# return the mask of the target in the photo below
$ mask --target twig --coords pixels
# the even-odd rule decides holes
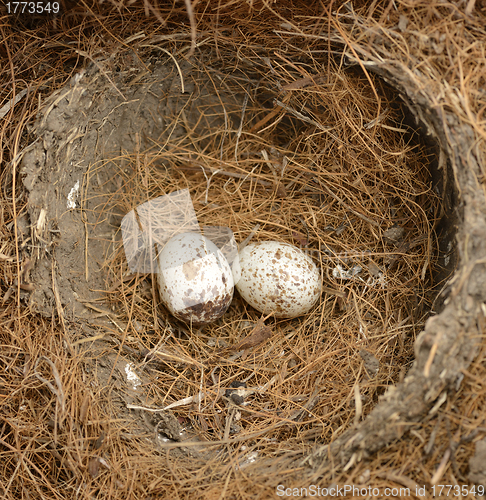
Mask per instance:
[[[64,393],[61,379],[58,371],[54,363],[48,358],[44,356],[40,356],[36,361],[34,368],[35,371],[34,376],[48,387],[51,391],[57,398],[57,403],[61,409],[61,415],[59,419],[59,427],[62,428],[62,423],[64,419],[65,409],[65,397]],[[43,377],[37,372],[38,366],[41,361],[44,361],[50,366],[57,388],[49,381]],[[56,421],[57,424],[57,418]]]
[[[432,477],[431,481],[430,479],[430,483],[433,487],[434,486],[440,481],[444,472],[450,457],[451,453],[451,449],[447,448],[436,471]]]
[[[200,391],[198,394],[184,398],[168,405],[163,408],[152,408],[135,405],[129,404],[125,405],[129,409],[137,409],[152,412],[154,413],[166,411],[166,410],[181,406],[184,406],[193,403],[198,403],[206,394]]]
[[[216,170],[212,172],[211,177],[210,175],[209,179],[205,171],[205,169],[202,165],[200,166],[206,179],[207,185],[205,193],[205,199],[204,204],[207,205],[208,203],[208,194],[211,180],[213,176],[220,172],[220,170]]]
[[[10,99],[5,105],[0,108],[0,119],[4,117],[9,112],[11,108],[17,104],[27,93],[29,89],[25,89],[15,95],[15,98]]]

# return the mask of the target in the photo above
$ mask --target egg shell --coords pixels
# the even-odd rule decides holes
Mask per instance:
[[[264,314],[268,314],[274,311],[274,316],[278,318],[293,318],[307,313],[315,304],[320,296],[321,286],[319,271],[311,258],[293,245],[272,241],[248,244],[239,254],[241,270],[241,277],[236,286],[241,296],[253,307]]]
[[[162,302],[175,317],[194,326],[199,326],[210,323],[221,317],[228,308],[232,300],[234,287],[233,274],[226,258],[214,243],[199,233],[181,233],[171,238],[166,244],[160,253],[158,278],[160,295]]]

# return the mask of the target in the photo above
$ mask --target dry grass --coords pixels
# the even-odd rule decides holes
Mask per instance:
[[[247,405],[245,430],[252,433],[286,420],[306,403],[312,402],[313,410],[303,427],[319,422],[321,438],[328,439],[354,419],[365,415],[387,385],[403,376],[411,359],[411,345],[432,302],[431,277],[435,264],[435,244],[434,223],[440,204],[432,191],[423,148],[406,125],[396,122],[400,115],[397,103],[383,98],[385,112],[380,115],[380,128],[365,125],[372,121],[373,94],[364,85],[363,78],[334,68],[325,89],[309,82],[286,96],[286,109],[298,109],[303,118],[311,116],[320,127],[293,119],[280,128],[283,117],[248,99],[243,130],[238,138],[238,122],[222,128],[208,127],[206,135],[190,133],[148,151],[110,160],[119,163],[120,190],[112,195],[122,214],[152,197],[188,187],[201,225],[230,225],[239,241],[245,240],[256,225],[260,226],[252,240],[275,240],[293,243],[312,255],[320,268],[328,291],[310,315],[291,321],[267,320],[273,335],[265,344],[242,354],[215,360],[215,345],[232,346],[248,334],[259,315],[237,298],[221,321],[193,334],[170,319],[154,298],[151,280],[130,275],[121,244],[107,263],[111,304],[116,305],[122,325],[129,325],[130,347],[152,350],[156,344],[174,349],[180,357],[190,357],[205,366],[204,375],[179,365],[171,377],[158,374],[157,393],[151,397],[162,406],[209,387],[203,406],[212,408],[202,418],[193,408],[177,410],[206,440],[223,439],[217,399],[231,382],[244,380],[253,387],[270,383],[273,394]],[[383,361],[379,377],[369,381],[364,373],[359,350],[364,348]],[[363,378],[362,397],[365,402],[361,415],[354,417],[354,385]],[[396,243],[386,240],[387,230],[395,225],[406,232]],[[339,268],[345,273],[360,266],[361,272],[351,279],[336,279],[332,273]],[[271,113],[276,114],[262,134],[250,131]],[[300,80],[291,67],[282,68],[285,84]],[[106,210],[105,192],[101,189],[103,201],[95,210],[98,221]],[[207,108],[199,111],[210,122],[217,112]],[[90,175],[94,180],[97,168],[106,168],[104,163],[91,168]],[[278,431],[275,437],[288,439],[292,435]],[[200,86],[209,80],[202,74]],[[226,78],[226,86],[231,88],[231,78]],[[274,82],[264,82],[271,89]]]
[[[18,170],[18,153],[30,140],[28,126],[44,96],[63,85],[84,64],[113,53],[113,63],[122,66],[128,50],[134,47],[143,58],[150,50],[141,46],[158,43],[172,53],[179,45],[172,37],[182,21],[187,22],[186,3],[169,12],[150,4],[125,4],[81,6],[47,24],[13,25],[10,17],[1,18],[8,63],[2,67],[3,103],[27,89],[27,93],[7,114],[2,126],[2,158],[1,263],[4,279],[0,326],[3,372],[0,380],[2,481],[5,498],[154,498],[158,496],[263,498],[274,495],[276,485],[355,484],[377,487],[430,483],[439,469],[441,482],[467,482],[467,461],[484,430],[484,348],[467,372],[457,393],[405,438],[350,470],[319,479],[289,468],[287,459],[309,452],[316,442],[328,442],[366,415],[387,387],[402,379],[413,359],[413,344],[433,300],[431,276],[436,269],[436,224],[441,206],[431,187],[424,147],[403,119],[400,104],[380,80],[366,73],[346,71],[339,56],[327,58],[323,52],[336,49],[325,35],[331,29],[373,51],[373,37],[390,37],[388,51],[438,88],[452,89],[449,104],[482,138],[486,136],[484,121],[484,8],[480,2],[461,5],[395,2],[399,7],[363,4],[360,11],[364,25],[351,29],[357,16],[335,1],[331,18],[319,17],[320,9],[273,7],[256,2],[236,8],[233,2],[198,4],[189,17],[201,44],[194,54],[206,69],[197,83],[217,96],[220,88],[235,94],[244,105],[228,108],[232,123],[213,122],[220,105],[199,109],[208,122],[203,136],[191,129],[163,148],[156,142],[108,160],[134,167],[129,174],[121,168],[122,185],[112,202],[123,213],[150,197],[189,187],[201,224],[231,226],[240,242],[261,224],[253,239],[291,242],[310,252],[323,273],[327,293],[309,316],[292,320],[266,320],[273,336],[241,354],[228,349],[249,334],[260,317],[237,297],[221,321],[197,333],[171,320],[158,303],[155,284],[148,276],[129,276],[120,245],[108,261],[107,303],[114,307],[122,332],[113,327],[112,337],[129,349],[156,357],[158,364],[139,357],[137,368],[147,381],[147,406],[160,407],[204,392],[200,400],[173,410],[192,437],[206,442],[203,455],[180,456],[172,445],[157,449],[133,433],[124,419],[114,420],[110,388],[97,384],[92,368],[116,347],[89,353],[84,347],[82,327],[32,316],[24,306],[28,269],[24,243],[18,236],[16,217],[26,209]],[[232,381],[244,381],[256,392],[247,396],[240,419],[222,396]],[[287,39],[292,52],[282,52],[283,20],[299,26],[306,36]],[[380,370],[375,377],[368,375],[358,351],[363,348],[380,360]],[[363,271],[352,280],[335,280],[331,271],[339,265],[348,268],[359,264]],[[273,470],[262,476],[248,458],[253,454],[273,461]],[[406,230],[397,244],[384,237],[394,224]],[[402,15],[409,21],[404,30],[390,31]],[[280,88],[277,106],[266,101],[274,88]],[[261,56],[271,46],[276,52],[270,62]],[[187,41],[195,31],[189,27],[182,37]],[[485,324],[479,322],[478,335],[484,336]],[[449,457],[443,470],[439,466],[446,452]],[[224,87],[213,84],[224,74]],[[105,165],[92,165],[92,174]]]

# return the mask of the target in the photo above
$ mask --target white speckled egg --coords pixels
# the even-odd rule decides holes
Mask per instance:
[[[280,318],[293,318],[307,313],[314,305],[320,296],[321,286],[319,271],[311,258],[293,245],[272,241],[248,244],[239,254],[241,270],[241,277],[236,286],[241,296],[253,307],[264,314],[268,314],[274,311],[274,316]]]
[[[182,233],[173,237],[166,243],[159,256],[159,269],[158,276],[160,296],[163,303],[175,317],[187,323],[199,326],[215,321],[222,316],[229,306],[233,297],[234,283],[231,269],[226,258],[214,243],[199,233]]]

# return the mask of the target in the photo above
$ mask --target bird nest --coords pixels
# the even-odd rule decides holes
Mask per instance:
[[[17,285],[9,292],[60,329],[77,381],[63,382],[52,356],[45,353],[35,361],[36,376],[51,392],[50,417],[57,441],[67,447],[78,431],[68,421],[74,419],[84,439],[96,443],[83,451],[85,459],[65,458],[67,483],[85,470],[92,480],[116,476],[122,490],[127,463],[115,457],[126,441],[131,442],[121,455],[151,458],[169,454],[185,465],[183,477],[197,464],[208,474],[229,464],[240,469],[271,471],[278,456],[289,470],[304,466],[309,474],[346,471],[402,435],[416,424],[437,414],[451,390],[457,387],[477,350],[477,318],[486,296],[484,281],[486,228],[484,193],[477,187],[485,168],[471,127],[464,122],[462,104],[451,89],[396,55],[391,44],[397,35],[343,7],[334,28],[321,33],[312,22],[299,27],[289,21],[270,31],[232,32],[231,37],[214,30],[195,51],[191,32],[135,38],[105,60],[96,59],[43,102],[20,160],[27,205],[15,222],[19,255],[24,263]],[[198,329],[173,319],[160,302],[155,274],[133,274],[127,266],[120,227],[122,217],[143,202],[187,188],[201,225],[230,226],[238,242],[274,240],[293,244],[312,257],[320,271],[323,283],[321,298],[308,314],[291,320],[262,316],[236,294],[230,307],[220,320]],[[66,412],[67,392],[75,393],[82,379],[84,390],[77,397],[77,415]],[[157,493],[164,483],[151,479],[151,493]],[[161,465],[155,459],[145,473],[150,476]],[[445,95],[457,108],[438,105]],[[366,33],[366,43],[357,36],[351,29]],[[401,17],[401,36],[408,30]]]

